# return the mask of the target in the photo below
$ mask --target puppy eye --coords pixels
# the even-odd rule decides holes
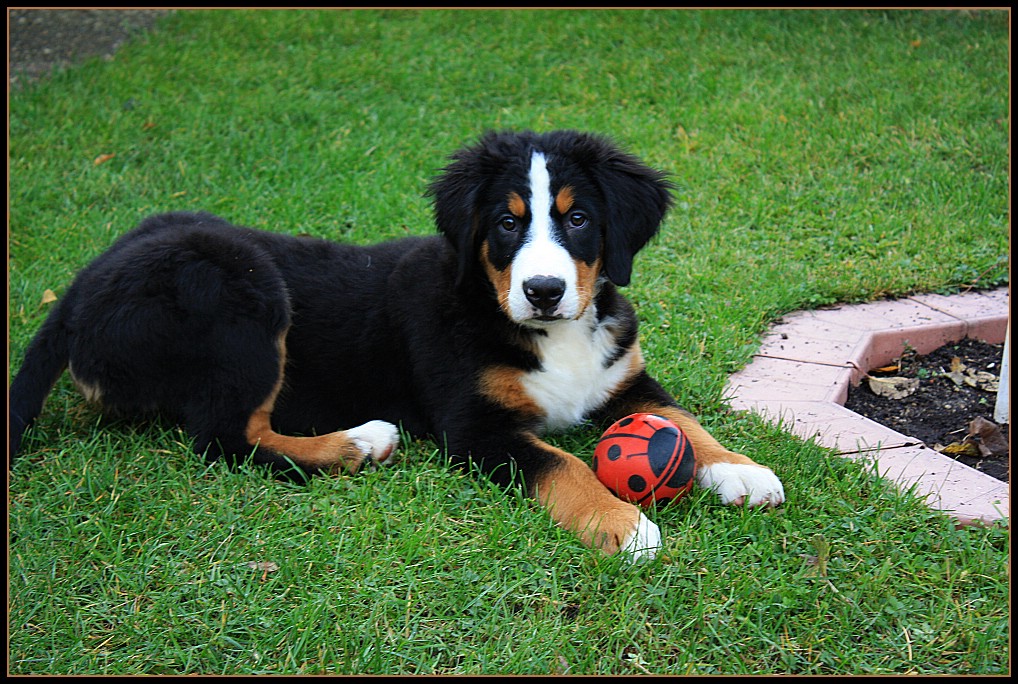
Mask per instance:
[[[568,227],[571,229],[581,229],[587,226],[589,219],[587,215],[581,212],[571,212],[568,217]]]
[[[499,220],[498,225],[502,230],[509,232],[516,232],[518,225],[517,220],[513,216],[505,215]]]

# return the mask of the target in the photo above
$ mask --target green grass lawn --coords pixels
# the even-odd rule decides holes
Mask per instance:
[[[365,243],[433,230],[424,190],[448,154],[489,128],[577,128],[607,134],[670,175],[680,189],[661,235],[639,256],[629,294],[642,317],[642,345],[651,371],[727,445],[775,468],[789,501],[770,511],[725,507],[699,489],[676,505],[651,513],[666,537],[660,559],[636,568],[589,551],[527,499],[450,468],[434,443],[406,441],[394,468],[294,486],[274,481],[263,471],[206,466],[175,427],[106,422],[61,379],[10,477],[8,497],[8,671],[12,673],[134,674],[139,673],[998,674],[1010,671],[1009,529],[966,529],[872,476],[870,470],[725,406],[725,378],[748,362],[767,326],[789,310],[913,293],[999,286],[1009,281],[1009,12],[901,11],[205,11],[173,13],[147,39],[126,45],[110,62],[92,61],[9,95],[9,374],[47,312],[46,290],[61,296],[76,271],[150,212],[207,209],[243,225]],[[577,429],[552,441],[589,459],[597,434]]]

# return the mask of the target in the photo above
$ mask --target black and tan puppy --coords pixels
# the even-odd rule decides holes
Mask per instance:
[[[431,187],[439,236],[405,239],[372,246],[351,246],[236,227],[209,214],[173,213],[151,217],[125,235],[79,274],[36,335],[10,388],[10,456],[13,460],[27,426],[36,418],[53,383],[66,367],[83,394],[113,414],[161,413],[178,421],[208,458],[252,459],[288,474],[356,470],[366,461],[386,463],[398,443],[397,424],[411,434],[435,438],[458,461],[472,461],[499,484],[517,481],[561,524],[594,548],[652,558],[661,543],[659,530],[639,509],[612,496],[582,460],[541,440],[545,431],[647,411],[670,417],[687,433],[697,456],[699,484],[715,490],[725,502],[776,505],[784,500],[782,485],[771,470],[721,446],[644,370],[633,309],[617,288],[629,284],[634,256],[656,232],[671,200],[664,176],[600,137],[569,131],[546,133],[492,133],[456,154]]]

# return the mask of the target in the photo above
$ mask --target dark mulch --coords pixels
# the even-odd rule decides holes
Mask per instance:
[[[918,389],[905,398],[891,398],[880,396],[871,391],[866,381],[851,389],[845,407],[903,434],[912,437],[974,468],[1005,482],[1009,481],[1009,424],[999,426],[1006,447],[1002,455],[987,455],[979,449],[981,438],[969,435],[971,422],[978,418],[992,422],[997,393],[963,383],[959,385],[948,376],[953,365],[994,374],[999,378],[1003,346],[964,338],[921,357],[912,350],[904,350],[898,367],[884,371],[869,370],[872,376],[891,376],[920,379]]]

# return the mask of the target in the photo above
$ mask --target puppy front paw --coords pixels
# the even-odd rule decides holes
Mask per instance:
[[[659,527],[640,512],[636,528],[624,539],[620,552],[630,555],[632,562],[641,562],[651,560],[655,558],[662,545],[662,539]]]
[[[722,462],[699,468],[697,472],[698,485],[716,492],[724,504],[741,505],[748,503],[752,507],[763,505],[776,506],[784,502],[785,496],[782,483],[770,468],[752,463],[726,463]]]

